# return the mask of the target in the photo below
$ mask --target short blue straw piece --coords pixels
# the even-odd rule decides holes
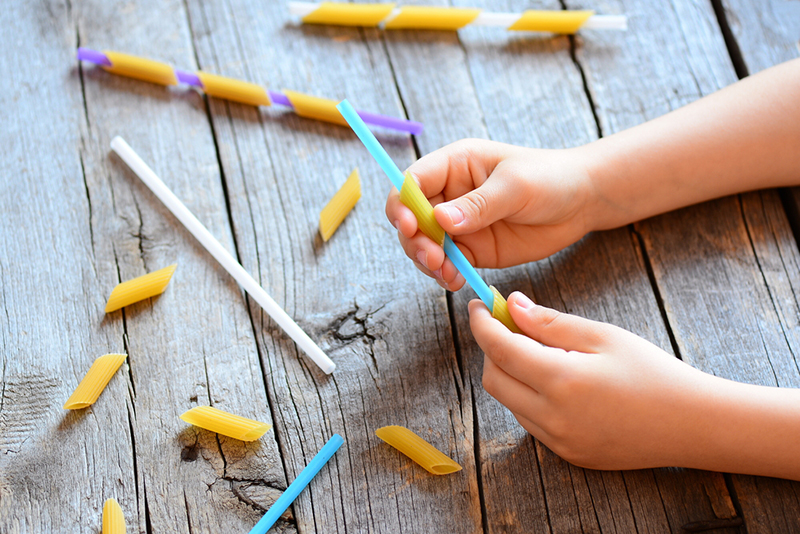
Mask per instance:
[[[328,461],[343,443],[343,439],[339,434],[334,434],[285,491],[273,504],[258,523],[252,529],[249,534],[266,534],[267,532],[313,478]]]
[[[398,190],[402,188],[404,177],[402,173],[366,125],[352,106],[347,100],[343,100],[336,107],[365,146]],[[491,312],[493,311],[494,297],[492,291],[448,235],[445,235],[444,250],[455,266]]]

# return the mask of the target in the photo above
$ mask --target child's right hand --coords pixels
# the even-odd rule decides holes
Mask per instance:
[[[581,149],[553,150],[530,149],[484,140],[462,140],[430,153],[413,164],[408,170],[434,206],[435,218],[474,266],[488,268],[501,268],[541,259],[575,242],[593,228],[588,206],[593,195],[586,159]],[[423,273],[436,279],[442,287],[455,292],[463,286],[464,280],[444,254],[443,249],[419,231],[415,215],[399,201],[399,192],[393,188],[386,202],[386,215],[398,230],[398,236],[405,252]]]

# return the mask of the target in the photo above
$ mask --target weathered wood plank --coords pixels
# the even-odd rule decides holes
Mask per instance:
[[[135,442],[140,501],[138,532],[242,532],[251,527],[287,484],[273,432],[251,445],[187,426],[178,416],[195,405],[208,405],[267,422],[272,422],[253,332],[241,291],[227,274],[108,148],[111,137],[121,134],[187,206],[228,249],[235,252],[211,127],[202,97],[195,92],[181,88],[170,89],[109,74],[87,65],[83,73],[89,133],[84,152],[88,193],[92,199],[94,231],[98,260],[105,278],[102,288],[105,293],[116,283],[175,262],[179,264],[169,288],[162,296],[109,315],[105,322],[125,328],[134,399],[131,420]],[[82,2],[76,5],[77,28],[83,45],[99,49],[107,48],[158,59],[190,71],[194,66],[194,54],[183,3],[139,1],[122,10],[104,2]]]
[[[92,235],[93,211],[85,181],[81,148],[86,130],[79,75],[74,66],[75,30],[68,4],[44,1],[35,7],[19,3],[4,5],[0,13],[2,27],[0,67],[5,74],[0,81],[0,113],[3,154],[0,158],[0,277],[3,310],[0,328],[2,343],[2,382],[0,386],[0,531],[7,533],[32,532],[98,532],[104,499],[115,496],[136,527],[136,483],[129,417],[130,395],[127,362],[113,378],[97,404],[83,411],[65,411],[61,407],[97,357],[108,352],[124,352],[122,325],[104,320],[104,284],[111,274],[95,261],[97,235]]]
[[[460,43],[454,34],[434,32],[386,32],[385,36],[404,104],[413,116],[425,121],[428,130],[416,140],[422,154],[463,137],[474,136],[529,146],[557,148],[584,143],[596,138],[597,128],[566,38],[517,36],[495,29],[468,28],[460,31]],[[482,357],[467,329],[466,301],[473,293],[468,290],[452,299],[465,377],[475,398],[479,457],[488,531],[632,531],[678,530],[685,522],[711,517],[729,517],[735,514],[721,476],[702,472],[666,470],[620,473],[597,473],[570,466],[530,438],[506,409],[485,393],[480,384]],[[626,229],[595,235],[550,259],[522,268],[485,274],[506,293],[518,289],[532,295],[542,304],[623,326],[670,350],[669,341],[645,271],[637,239]],[[485,2],[477,6],[496,11],[520,11],[531,6],[522,3]],[[445,65],[447,77],[430,76]],[[536,7],[559,9],[558,3]],[[718,502],[728,502],[728,508],[713,506]]]
[[[800,378],[797,363],[797,317],[800,312],[796,300],[798,251],[777,196],[773,191],[728,198],[671,213],[635,225],[642,236],[682,359],[707,372],[745,382],[796,387]],[[736,81],[736,75],[710,3],[672,2],[669,9],[657,13],[641,2],[618,2],[611,6],[635,14],[626,39],[636,39],[637,47],[622,47],[621,36],[605,35],[587,41],[578,58],[584,67],[603,131],[610,134],[659,115]],[[760,478],[758,484],[747,483],[752,477],[733,476],[733,485],[749,532],[762,529],[761,516],[780,516],[782,509],[800,510],[791,483]],[[761,47],[769,56],[775,52],[772,42]],[[789,530],[800,528],[797,523],[785,523]],[[774,495],[782,495],[784,500],[776,501]],[[603,60],[613,54],[615,60]]]
[[[317,478],[293,505],[299,531],[307,532],[356,531],[479,532],[481,524],[472,439],[471,407],[464,399],[443,295],[431,285],[420,287],[420,279],[409,270],[382,213],[388,181],[349,129],[303,119],[277,109],[252,110],[212,99],[210,107],[224,171],[237,243],[244,266],[258,275],[270,292],[339,365],[333,376],[325,376],[299,354],[293,345],[258,308],[251,306],[288,479],[292,480],[333,431],[347,440],[321,477]],[[286,24],[286,6],[281,3],[189,2],[190,17],[201,66],[209,71],[244,78],[275,89],[288,88],[330,98],[348,97],[357,108],[395,115],[403,114],[381,40],[375,31],[320,27],[297,27]],[[450,477],[431,477],[377,439],[373,430],[388,424],[401,424],[414,430],[464,465],[464,471]],[[354,167],[361,168],[363,195],[355,209],[328,243],[321,242],[317,232],[318,212]],[[381,136],[391,155],[403,166],[415,157],[409,137],[388,133]]]

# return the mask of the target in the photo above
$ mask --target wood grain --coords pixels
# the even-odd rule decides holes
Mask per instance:
[[[346,439],[326,473],[315,480],[293,505],[299,531],[436,531],[447,516],[447,529],[459,532],[479,531],[481,527],[471,428],[471,409],[464,399],[443,295],[408,268],[382,211],[389,182],[350,129],[304,119],[276,108],[259,111],[211,99],[209,105],[229,195],[233,225],[243,265],[252,271],[337,363],[337,372],[327,377],[309,365],[257,307],[251,307],[287,477],[292,480],[333,431]],[[348,98],[356,108],[398,116],[403,113],[382,41],[376,31],[327,27],[296,27],[284,21],[285,5],[232,2],[227,5],[189,2],[190,17],[201,67],[224,75],[239,77],[277,89],[286,88],[333,99]],[[432,477],[378,440],[373,431],[390,423],[409,427],[464,466],[464,470],[450,477]],[[318,213],[355,166],[361,168],[363,197],[327,244],[322,242],[317,230]],[[415,155],[409,137],[386,132],[380,138],[398,165],[407,166]]]

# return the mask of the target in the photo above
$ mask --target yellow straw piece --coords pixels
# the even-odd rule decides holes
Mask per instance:
[[[102,51],[113,65],[109,66],[102,66],[103,69],[112,73],[162,85],[176,85],[178,81],[173,68],[167,64],[131,55],[110,51]]]
[[[170,265],[170,266],[119,284],[115,287],[108,299],[105,309],[106,313],[112,312],[139,301],[161,294],[166,288],[176,268],[177,264]]]
[[[312,24],[327,24],[351,26],[376,26],[394,10],[395,4],[359,4],[322,2],[318,8],[302,18],[303,23]]]
[[[107,354],[100,357],[95,360],[87,373],[62,408],[71,410],[86,408],[95,402],[110,380],[127,356],[126,354]]]
[[[203,89],[208,95],[255,106],[271,106],[271,101],[266,90],[258,85],[243,81],[204,72],[195,72],[203,85]]]
[[[295,112],[299,115],[305,117],[347,126],[347,122],[345,120],[336,108],[338,101],[316,97],[284,89],[283,92],[289,100],[294,108]]]
[[[124,516],[121,508],[115,499],[110,498],[105,501],[103,508],[102,523],[102,534],[126,534],[126,526]]]
[[[508,28],[508,30],[549,32],[561,34],[573,34],[595,13],[591,11],[551,11],[529,10],[524,12],[520,18]]]
[[[198,406],[183,413],[180,418],[188,423],[213,432],[244,441],[253,441],[259,438],[273,426],[271,425],[236,415],[208,406]]]
[[[494,286],[489,286],[494,296],[494,299],[492,312],[492,316],[506,326],[512,332],[521,334],[522,332],[516,324],[510,314],[506,300]]]
[[[380,428],[374,432],[378,437],[417,463],[429,472],[435,475],[443,475],[453,473],[463,469],[460,465],[434,447],[412,431],[404,427],[393,425]]]
[[[440,245],[444,245],[445,234],[444,230],[435,219],[432,206],[410,174],[406,172],[404,181],[400,193],[400,199],[402,203],[412,211],[417,219],[419,229],[427,236]]]
[[[352,171],[344,184],[331,199],[323,209],[320,214],[319,230],[323,240],[327,242],[349,213],[353,208],[361,196],[361,186],[359,173],[357,168]]]
[[[411,29],[434,30],[457,30],[471,23],[480,13],[481,9],[472,9],[445,7],[411,6],[403,6],[397,16],[385,24],[385,29]]]

